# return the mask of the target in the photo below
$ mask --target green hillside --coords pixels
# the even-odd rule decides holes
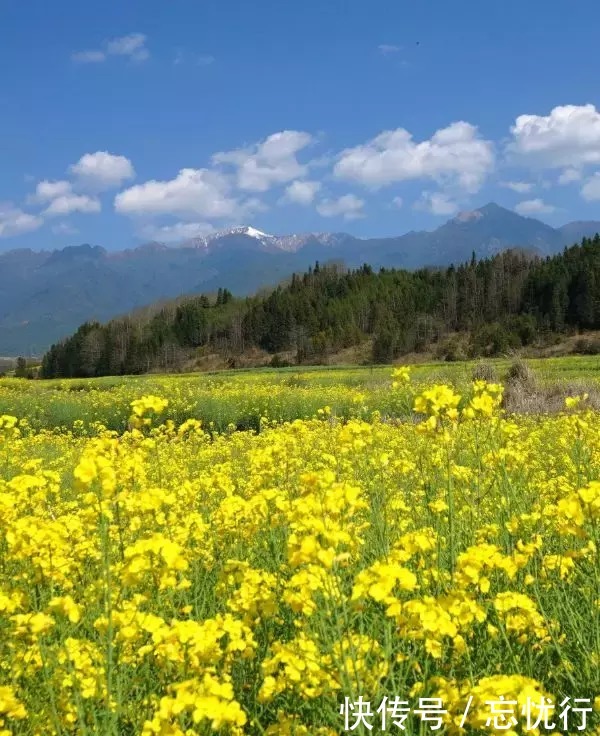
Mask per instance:
[[[384,363],[410,352],[427,350],[434,346],[439,357],[450,359],[497,355],[535,342],[542,336],[600,328],[600,236],[596,236],[545,260],[514,249],[483,260],[475,259],[457,267],[411,271],[390,269],[373,270],[368,264],[351,272],[338,265],[316,266],[268,293],[236,300],[227,289],[220,289],[215,299],[204,295],[157,305],[105,324],[84,323],[72,337],[52,347],[43,360],[44,377],[81,377],[178,370],[199,354],[210,352],[223,356],[233,367],[241,356],[254,349],[301,364],[325,362],[330,354],[371,341],[372,349],[368,361]],[[581,341],[581,352],[593,351],[595,345]]]

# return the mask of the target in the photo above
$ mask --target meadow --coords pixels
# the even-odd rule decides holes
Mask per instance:
[[[559,411],[512,413],[504,400],[512,379],[508,360],[493,364],[498,380],[473,380],[474,364],[269,371],[64,381],[0,380],[0,735],[84,734],[190,736],[215,733],[256,736],[403,733],[493,734],[600,733],[600,414],[592,407],[592,392],[600,380],[600,362],[590,357],[530,362],[538,387],[566,386]]]
[[[205,429],[220,432],[232,427],[258,429],[263,418],[278,422],[312,418],[318,410],[328,406],[333,414],[341,418],[359,417],[368,418],[374,410],[388,417],[398,415],[398,394],[390,392],[389,367],[330,367],[242,370],[187,374],[134,376],[87,379],[33,381],[0,378],[0,412],[26,418],[33,429],[72,430],[75,423],[80,433],[89,434],[97,426],[122,432],[127,429],[132,400],[148,394],[161,396],[170,402],[161,417],[179,423],[191,418],[201,420]],[[561,385],[580,382],[600,387],[600,359],[593,357],[568,357],[527,360],[540,385]],[[411,367],[412,384],[418,388],[435,383],[447,383],[460,391],[468,389],[479,361],[450,363],[421,363]],[[485,361],[499,380],[504,380],[512,362],[509,358]]]

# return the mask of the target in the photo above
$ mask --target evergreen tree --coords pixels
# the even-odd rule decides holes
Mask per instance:
[[[23,357],[18,357],[16,363],[15,371],[14,373],[15,377],[20,378],[27,378],[27,360]]]

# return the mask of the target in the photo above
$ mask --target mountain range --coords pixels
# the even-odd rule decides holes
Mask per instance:
[[[461,213],[434,231],[411,232],[395,237],[361,239],[345,233],[314,233],[277,236],[267,234],[249,226],[234,228],[169,246],[154,241],[129,250],[109,251],[102,247],[85,244],[53,251],[13,250],[0,254],[0,355],[40,355],[54,342],[69,334],[86,320],[103,321],[149,303],[186,294],[214,292],[219,287],[226,287],[236,295],[246,295],[275,284],[295,272],[304,271],[316,262],[341,261],[351,268],[367,263],[374,267],[414,268],[457,264],[468,260],[474,252],[479,259],[509,248],[522,248],[538,255],[550,255],[600,231],[600,221],[571,222],[557,228],[490,203],[476,210]]]

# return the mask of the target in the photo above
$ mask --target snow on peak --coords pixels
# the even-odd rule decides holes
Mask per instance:
[[[272,240],[276,237],[266,233],[265,233],[251,226],[245,225],[236,227],[225,230],[219,231],[213,234],[211,238],[212,239],[218,238],[230,235],[245,235],[262,241],[265,240]]]
[[[276,241],[275,236],[270,235],[259,230],[251,226],[239,226],[223,230],[215,231],[207,235],[187,240],[182,243],[182,247],[187,247],[202,248],[206,249],[210,247],[212,243],[228,236],[237,235],[243,235],[254,238],[262,243],[268,242],[269,243]]]
[[[181,243],[179,247],[200,249],[208,251],[215,247],[220,247],[226,245],[228,236],[241,236],[249,237],[257,241],[258,246],[270,252],[279,251],[293,253],[298,251],[311,241],[316,241],[321,245],[333,247],[337,246],[349,236],[343,233],[301,233],[289,235],[271,235],[248,225],[244,225],[210,233],[210,234],[186,240]]]
[[[242,232],[248,236],[261,240],[264,239],[271,239],[275,236],[270,235],[250,226],[246,226],[241,228]]]

